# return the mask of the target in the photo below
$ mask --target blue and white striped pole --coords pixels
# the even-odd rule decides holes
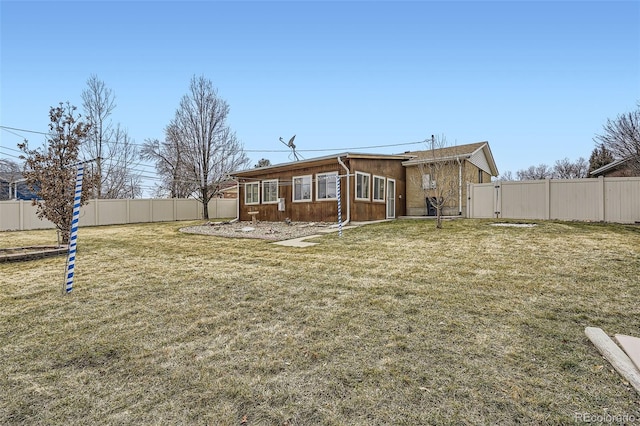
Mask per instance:
[[[342,221],[341,200],[341,193],[340,180],[340,176],[336,176],[336,184],[337,202],[338,218],[338,222],[339,236],[342,237]]]
[[[82,183],[84,171],[84,164],[82,163],[77,165],[77,170],[75,190],[71,227],[67,265],[65,288],[65,293],[69,293],[73,290],[74,271],[75,265],[77,244],[78,228],[80,213],[82,187]]]

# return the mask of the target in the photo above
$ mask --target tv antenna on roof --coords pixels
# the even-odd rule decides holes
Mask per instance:
[[[293,135],[287,144],[281,136],[279,140],[285,145],[289,147],[292,151],[293,152],[289,155],[289,159],[291,159],[292,154],[295,159],[295,161],[299,161],[299,159],[303,157],[297,153],[296,150],[296,145],[293,143],[295,139],[296,135]]]

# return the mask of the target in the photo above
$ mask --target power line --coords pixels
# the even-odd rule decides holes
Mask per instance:
[[[23,129],[0,125],[0,129],[2,129],[11,132],[12,130],[15,131],[30,133],[46,135],[49,135],[49,133],[42,132],[38,131]],[[22,137],[24,136],[18,135],[16,135]]]

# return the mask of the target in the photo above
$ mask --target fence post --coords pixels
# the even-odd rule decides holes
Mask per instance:
[[[173,198],[173,214],[172,219],[173,221],[177,221],[178,217],[178,213],[177,198]]]
[[[95,226],[99,226],[100,225],[99,220],[99,198],[96,197],[94,200],[94,222]]]
[[[25,214],[23,205],[24,201],[25,200],[19,200],[19,228],[22,232],[24,229],[24,214]]]
[[[546,178],[545,181],[545,219],[548,220],[550,219],[551,202],[550,198],[551,194],[551,180],[548,178]]]
[[[599,198],[599,220],[603,223],[606,219],[606,213],[605,208],[606,198],[605,187],[604,176],[598,176]]]

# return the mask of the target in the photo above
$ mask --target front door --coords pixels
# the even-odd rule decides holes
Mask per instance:
[[[387,195],[386,193],[387,199],[386,210],[387,212],[386,217],[389,219],[396,217],[395,210],[396,212],[396,203],[395,199],[396,191],[395,183],[396,183],[394,179],[387,179]]]

